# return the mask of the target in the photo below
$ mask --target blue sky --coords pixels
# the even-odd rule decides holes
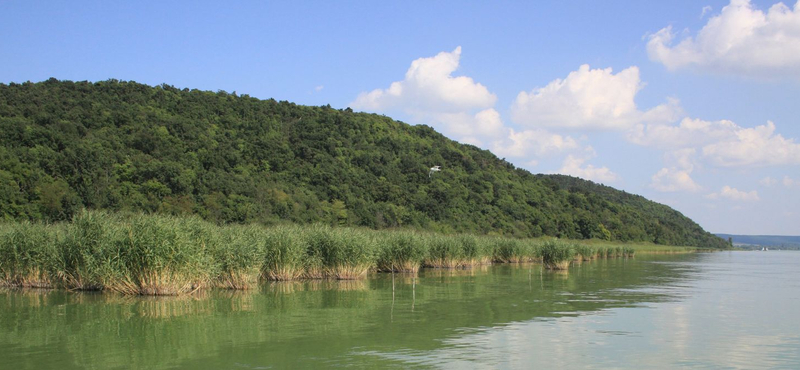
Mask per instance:
[[[0,79],[2,83],[57,79],[100,81],[111,78],[216,91],[221,90],[258,97],[381,113],[412,124],[427,123],[455,140],[477,144],[534,173],[565,173],[587,178],[670,205],[713,232],[748,234],[800,234],[800,10],[796,3],[739,0],[647,2],[614,1],[506,2],[234,2],[47,2],[0,1]]]

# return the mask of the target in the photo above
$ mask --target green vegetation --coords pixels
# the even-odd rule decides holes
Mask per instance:
[[[312,262],[316,267],[322,263],[307,257],[307,234],[304,228],[293,226],[287,226],[281,225],[270,229],[270,232],[265,232],[261,241],[265,256],[262,268],[261,276],[268,280],[283,281],[287,281],[299,279],[308,270],[313,269]]]
[[[260,225],[214,225],[195,216],[181,217],[163,215],[115,214],[99,211],[81,211],[71,221],[46,225],[27,221],[0,223],[0,285],[33,288],[62,288],[72,290],[105,290],[130,295],[183,295],[208,286],[239,290],[254,288],[262,280],[330,279],[343,280],[364,278],[369,271],[415,272],[423,265],[435,268],[462,269],[493,262],[508,263],[543,261],[548,268],[566,268],[578,252],[584,259],[632,256],[634,249],[630,247],[592,247],[552,240],[540,241],[499,237],[479,237],[467,234],[447,235],[406,230],[376,231],[364,228],[339,227],[317,224],[307,227],[283,225],[268,227]]]
[[[540,251],[544,265],[547,269],[560,270],[564,270],[568,269],[570,263],[575,256],[576,252],[575,248],[571,245],[561,243],[554,241],[546,241]]]
[[[377,267],[378,271],[389,272],[417,272],[426,256],[428,248],[427,239],[420,233],[412,232],[389,231],[381,234],[383,237],[378,240],[380,247],[380,254],[377,261]]]
[[[581,179],[555,175],[533,175],[484,150],[449,140],[426,125],[411,126],[383,116],[259,99],[233,93],[180,89],[167,85],[155,86],[112,80],[94,83],[51,80],[38,83],[0,84],[0,220],[69,221],[82,209],[152,213],[177,216],[195,215],[214,224],[322,224],[376,229],[399,228],[453,234],[498,235],[517,238],[599,239],[614,242],[635,242],[725,249],[725,241],[706,232],[695,223],[669,207]],[[82,289],[95,287],[100,277],[77,270],[101,268],[92,264],[116,263],[96,259],[94,255],[115,245],[92,245],[89,228],[86,235],[74,235],[73,243],[89,252],[84,256],[70,256],[63,269],[79,275],[71,286]],[[470,265],[488,258],[479,237],[469,250],[451,251],[453,243],[431,239],[433,250],[449,253],[446,259],[431,255],[422,258],[433,264]],[[358,261],[338,261],[337,250],[315,249],[316,266],[303,266],[304,272],[316,277],[333,272],[322,263],[366,264],[374,258],[374,247],[364,240]],[[223,267],[231,280],[252,280],[252,267],[228,260]],[[264,271],[273,278],[292,277],[299,267],[287,260],[288,271]],[[183,236],[177,230],[173,241],[179,245],[197,236]],[[500,254],[501,259],[526,259],[529,251],[516,256]],[[441,165],[443,170],[428,178],[428,167]],[[281,261],[292,256],[264,256]],[[413,251],[408,261],[419,258]]]
[[[498,239],[494,240],[495,244],[494,253],[494,261],[502,263],[518,263],[531,262],[537,259],[540,255],[538,248],[528,241],[512,239]]]

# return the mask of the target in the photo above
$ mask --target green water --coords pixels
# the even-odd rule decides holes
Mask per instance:
[[[137,369],[240,369],[349,367],[496,368],[800,368],[800,252],[723,252],[673,256],[638,256],[634,259],[601,260],[571,267],[568,274],[543,271],[540,265],[501,265],[467,271],[425,270],[417,278],[380,274],[359,282],[311,282],[268,284],[253,292],[212,291],[190,298],[136,298],[111,295],[41,291],[0,290],[0,369],[132,368]]]

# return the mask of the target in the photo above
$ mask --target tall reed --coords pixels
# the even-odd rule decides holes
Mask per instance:
[[[507,238],[496,237],[492,240],[494,256],[494,261],[502,263],[520,263],[531,262],[536,259],[538,252],[536,247],[529,241]]]
[[[0,286],[6,286],[36,288],[53,288],[53,268],[56,258],[55,241],[61,229],[55,227],[26,221],[12,224],[4,224],[0,226]]]
[[[316,258],[322,263],[322,275],[327,278],[344,279],[359,279],[365,277],[368,270],[375,265],[377,248],[374,238],[368,233],[363,230],[348,228],[334,228],[324,225],[316,225],[309,233],[309,254],[312,258]]]
[[[112,279],[119,278],[120,272],[119,250],[113,245],[114,240],[120,237],[122,219],[117,215],[101,211],[88,211],[84,210],[76,214],[70,223],[65,224],[63,237],[57,242],[58,258],[55,267],[55,274],[63,287],[72,290],[101,290]]]
[[[575,249],[570,245],[554,241],[546,241],[541,249],[541,253],[544,266],[548,269],[559,270],[564,270],[568,269],[570,263],[573,259],[575,255]]]
[[[265,230],[261,244],[264,251],[264,258],[260,275],[267,280],[280,281],[287,281],[299,279],[306,273],[311,277],[322,277],[322,264],[321,257],[315,258],[308,254],[308,232],[303,227],[279,225]],[[315,275],[312,271],[317,271]]]
[[[217,275],[214,280],[215,284],[220,287],[239,290],[250,289],[257,286],[264,259],[265,251],[262,245],[265,234],[263,227],[252,225],[244,226],[234,225],[224,227],[217,233],[211,233],[213,257],[217,265]]]
[[[589,246],[585,245],[574,245],[575,255],[575,261],[587,261],[591,260],[595,258],[597,253],[595,249]]]
[[[378,246],[377,270],[385,272],[417,272],[429,251],[428,239],[418,233],[410,231],[390,231],[380,233],[377,240]]]
[[[464,267],[473,267],[479,265],[491,263],[493,258],[493,246],[484,238],[479,238],[473,235],[465,234],[456,237],[461,245],[461,249],[463,250],[463,263]]]
[[[429,267],[440,268],[455,268],[464,266],[466,258],[465,252],[458,240],[452,236],[438,235],[428,235],[429,241],[429,245],[428,256],[425,258],[424,265]]]
[[[156,215],[135,215],[122,224],[118,237],[113,242],[119,254],[120,264],[119,273],[105,284],[107,289],[125,294],[154,295],[178,295],[192,292],[206,285],[214,274],[215,266],[211,257],[208,244],[213,241],[213,225],[194,217],[180,218]]]

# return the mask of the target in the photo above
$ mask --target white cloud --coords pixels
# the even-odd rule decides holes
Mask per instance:
[[[483,139],[488,139],[493,140],[507,134],[507,129],[503,123],[499,113],[494,108],[489,108],[481,111],[473,115],[466,112],[444,113],[432,113],[428,118],[433,120],[442,124],[445,131],[454,135],[460,138],[464,141],[481,146]]]
[[[716,121],[706,121],[698,119],[684,118],[677,126],[673,125],[657,124],[637,124],[628,134],[628,140],[634,143],[645,146],[652,146],[666,149],[680,147],[697,147],[712,143],[721,140],[730,138],[740,127],[731,121],[724,120]]]
[[[788,74],[798,77],[800,73],[800,0],[792,9],[781,3],[774,4],[767,12],[757,9],[747,0],[731,0],[730,4],[724,7],[720,13],[710,18],[705,26],[693,37],[687,37],[675,43],[676,36],[673,32],[671,26],[662,29],[649,37],[647,44],[648,55],[653,60],[661,63],[671,70],[689,67],[696,67],[713,71],[719,71],[752,76],[761,76],[782,77]]]
[[[532,155],[541,156],[577,149],[579,146],[578,142],[570,136],[564,136],[552,133],[546,130],[536,129],[525,130],[518,132],[510,128],[506,139],[495,141],[492,145],[491,150],[496,154],[503,157],[523,157]]]
[[[663,192],[673,192],[684,191],[695,192],[701,190],[701,187],[691,178],[690,173],[692,171],[673,168],[663,168],[650,178],[652,181],[650,185],[655,190]]]
[[[795,143],[793,139],[786,139],[779,134],[774,134],[775,126],[772,122],[767,122],[767,124],[750,128],[737,128],[730,139],[706,145],[702,149],[703,156],[716,165],[727,167],[750,166],[786,165],[793,165],[800,164],[800,144]]]
[[[568,129],[622,130],[642,121],[661,121],[673,119],[680,109],[676,99],[645,112],[639,111],[634,100],[636,95],[643,85],[639,77],[639,69],[634,65],[614,75],[611,68],[601,69],[590,69],[589,65],[582,65],[577,71],[573,71],[564,79],[556,79],[544,87],[527,92],[520,92],[511,107],[512,121],[523,126]]]
[[[651,182],[650,187],[658,191],[665,192],[674,192],[683,191],[694,192],[699,191],[703,188],[691,178],[691,174],[695,167],[695,162],[694,157],[697,151],[692,148],[685,148],[669,152],[664,155],[664,162],[671,167],[664,167],[651,177]]]
[[[797,186],[800,186],[800,181],[793,179],[787,176],[784,176],[782,183],[785,187],[789,188]]]
[[[714,9],[710,6],[704,6],[702,9],[700,17],[702,19],[705,15],[713,10]]]
[[[641,87],[638,68],[631,67],[613,76],[611,69],[592,69],[587,65],[581,65],[578,71],[571,72],[565,80],[557,79],[546,86],[532,91],[519,93],[511,108],[512,121],[522,125],[563,128],[586,128],[590,127],[613,128],[629,125],[636,110],[633,98]]]
[[[324,85],[319,85],[314,88],[314,90],[317,92],[319,92],[323,90],[324,89]]]
[[[775,125],[771,122],[751,128],[744,128],[729,120],[713,121],[685,118],[678,125],[644,124],[637,125],[628,133],[628,140],[639,145],[657,147],[665,149],[674,148],[699,148],[703,159],[712,164],[723,167],[790,165],[800,164],[800,144],[775,133]]]
[[[453,73],[459,66],[461,51],[459,46],[452,52],[442,52],[433,57],[417,59],[411,63],[404,80],[392,83],[388,89],[377,89],[367,93],[360,94],[354,102],[350,104],[354,108],[381,112],[398,111],[410,115],[413,122],[430,124],[447,135],[466,143],[491,148],[497,155],[511,157],[543,156],[579,148],[577,141],[571,137],[555,134],[543,129],[529,129],[517,131],[505,125],[499,112],[493,108],[497,97],[485,87],[467,76],[453,77]],[[529,164],[536,161],[529,158]]]
[[[599,168],[592,165],[584,165],[586,158],[582,158],[574,155],[568,155],[564,161],[561,169],[557,172],[564,174],[570,175],[602,183],[613,183],[619,181],[619,176],[606,167],[601,167]]]
[[[410,114],[425,114],[433,112],[444,112],[455,113],[467,110],[492,108],[496,100],[496,96],[488,91],[486,87],[469,77],[463,76],[453,77],[452,73],[458,68],[461,54],[460,45],[452,52],[442,52],[433,57],[420,58],[412,62],[402,81],[393,82],[387,89],[377,89],[367,93],[362,93],[349,105],[356,109],[381,112],[394,109],[399,109]]]
[[[725,198],[738,201],[759,201],[760,199],[756,190],[747,192],[736,189],[726,185],[721,190],[719,193],[712,193],[707,195],[708,198],[713,199]]]
[[[764,186],[769,187],[773,186],[778,183],[778,180],[768,176],[760,180],[759,183]]]

